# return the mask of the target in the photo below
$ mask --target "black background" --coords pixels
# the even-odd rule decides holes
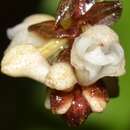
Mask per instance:
[[[6,33],[6,29],[15,25],[20,22],[23,18],[31,14],[36,13],[39,2],[38,0],[1,0],[0,3],[0,59],[2,58],[3,52],[9,43],[9,41],[7,38]],[[20,85],[24,79],[17,79],[17,80],[6,76],[0,73],[0,130],[4,130],[16,129],[17,125],[16,117],[17,113],[16,114],[17,101],[16,97],[20,96],[20,94],[23,95],[27,94],[23,91],[23,93],[21,92],[20,91],[24,90],[16,87],[19,85],[20,87]],[[22,88],[22,84],[21,87]]]

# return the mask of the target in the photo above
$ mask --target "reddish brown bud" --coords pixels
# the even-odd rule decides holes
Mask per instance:
[[[74,98],[72,102],[72,104],[70,108],[66,114],[64,114],[64,118],[68,124],[69,126],[76,127],[82,124],[91,112],[91,109],[89,104],[85,98],[83,97],[81,88],[80,87],[79,85],[73,92]]]

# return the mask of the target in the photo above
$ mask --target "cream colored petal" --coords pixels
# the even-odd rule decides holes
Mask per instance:
[[[18,45],[20,46],[16,46],[8,51],[9,52],[5,54],[3,59],[2,60],[1,67],[1,71],[6,74],[10,76],[17,77],[28,77],[36,80],[40,82],[44,83],[45,78],[47,75],[49,71],[50,67],[46,60],[44,59],[38,50],[31,45]]]
[[[68,63],[56,63],[53,65],[52,66],[46,78],[46,82],[45,80],[46,85],[53,89],[60,90],[65,90],[72,89],[74,85],[75,85],[77,81],[74,73],[72,68],[71,67]]]

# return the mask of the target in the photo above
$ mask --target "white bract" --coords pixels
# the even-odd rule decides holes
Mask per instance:
[[[96,26],[89,27],[85,32],[75,39],[71,52],[71,63],[74,67],[77,75],[79,83],[84,86],[92,84],[101,78],[107,76],[119,76],[123,74],[124,74],[125,70],[124,68],[125,64],[124,57],[124,52],[119,42],[119,39],[117,35],[112,29],[107,26],[103,25],[94,25]]]

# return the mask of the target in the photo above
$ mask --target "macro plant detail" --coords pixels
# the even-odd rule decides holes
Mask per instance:
[[[106,77],[112,78],[122,76],[125,72],[125,64],[124,51],[120,43],[118,35],[111,29],[111,25],[117,21],[121,15],[122,9],[122,3],[118,0],[105,1],[97,0],[61,0],[59,4],[55,18],[51,16],[44,14],[38,14],[30,16],[21,23],[12,28],[8,29],[7,32],[8,37],[11,41],[10,45],[6,50],[3,58],[1,64],[1,71],[5,74],[14,77],[26,77],[31,78],[44,84],[47,88],[47,97],[45,101],[45,107],[51,110],[53,114],[57,114],[64,118],[68,125],[74,127],[81,125],[90,114],[96,112],[103,112],[106,106],[109,101],[111,96],[107,88],[111,84],[104,79]]]

